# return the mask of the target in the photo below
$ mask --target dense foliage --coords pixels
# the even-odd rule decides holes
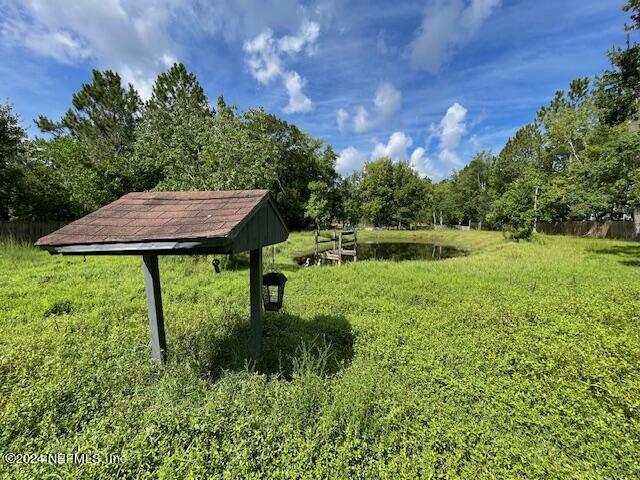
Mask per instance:
[[[514,244],[495,232],[395,231],[361,233],[359,240],[433,241],[469,249],[469,256],[447,260],[398,262],[360,261],[340,267],[298,268],[291,258],[313,250],[312,234],[292,234],[287,244],[278,247],[276,262],[289,278],[283,312],[265,315],[265,352],[259,361],[252,362],[248,353],[248,270],[213,272],[210,262],[191,258],[161,257],[169,366],[155,370],[149,361],[148,326],[140,261],[130,257],[56,257],[29,248],[0,245],[0,453],[63,452],[125,456],[124,464],[10,465],[0,459],[0,479],[67,478],[108,479],[195,478],[640,478],[638,423],[640,416],[640,348],[638,299],[640,250],[637,243],[564,237]]]
[[[339,184],[335,170],[336,156],[330,146],[260,108],[239,112],[220,97],[216,109],[212,108],[197,78],[181,64],[176,64],[156,79],[150,99],[144,105],[131,85],[123,86],[119,75],[111,71],[94,71],[91,82],[83,85],[72,98],[72,106],[59,122],[40,116],[35,123],[47,137],[29,140],[9,104],[0,107],[0,162],[0,214],[2,219],[72,219],[94,210],[129,191],[160,189],[165,190],[231,189],[263,188],[271,190],[290,227],[301,228],[313,220],[304,216],[313,189],[322,184],[328,196]]]

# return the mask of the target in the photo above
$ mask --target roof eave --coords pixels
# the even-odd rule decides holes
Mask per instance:
[[[191,253],[189,254],[227,253],[231,247],[231,239],[226,236],[206,239],[173,240],[134,242],[95,243],[53,246],[47,245],[39,246],[52,254],[73,255],[148,255],[157,254],[166,255]]]

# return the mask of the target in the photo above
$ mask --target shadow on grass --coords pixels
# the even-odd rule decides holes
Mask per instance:
[[[614,256],[618,258],[619,263],[628,266],[640,267],[640,245],[623,245],[618,246],[613,246],[606,248],[588,250],[592,253]]]
[[[201,328],[192,330],[179,340],[174,358],[176,362],[189,361],[192,368],[205,377],[216,380],[226,371],[236,372],[249,370],[264,374],[277,376],[290,380],[296,372],[306,369],[311,369],[316,373],[329,376],[337,373],[350,363],[353,356],[354,339],[350,324],[345,317],[336,315],[322,315],[307,319],[286,313],[273,313],[267,312],[264,321],[262,353],[256,357],[251,354],[249,343],[249,322],[236,317],[227,319],[227,327],[217,332]]]

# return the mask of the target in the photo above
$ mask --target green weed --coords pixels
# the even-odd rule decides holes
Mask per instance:
[[[162,257],[160,263],[169,353],[169,364],[161,369],[151,365],[142,270],[137,257],[58,257],[18,244],[0,245],[0,453],[109,453],[124,456],[124,463],[88,465],[40,463],[13,466],[0,459],[0,477],[7,478],[565,478],[636,478],[640,476],[640,250],[635,243],[537,235],[529,242],[507,242],[501,233],[446,231],[360,232],[361,240],[436,242],[467,249],[470,255],[441,261],[376,262],[361,261],[336,267],[299,268],[292,259],[313,250],[311,234],[296,234],[276,249],[275,266],[288,276],[284,311],[265,315],[264,354],[253,360],[248,345],[248,270],[243,257],[221,263],[222,273],[214,273],[210,258]],[[265,268],[271,268],[271,251],[265,251]]]

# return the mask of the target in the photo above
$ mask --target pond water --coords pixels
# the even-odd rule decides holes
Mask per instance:
[[[413,260],[438,260],[467,255],[466,251],[454,247],[428,243],[400,242],[359,242],[357,249],[357,260],[364,260],[372,259],[383,260],[398,261]],[[309,258],[309,264],[315,264],[317,260],[314,254],[310,253],[296,258],[298,265],[305,265]],[[353,257],[344,256],[343,261],[351,261]]]

